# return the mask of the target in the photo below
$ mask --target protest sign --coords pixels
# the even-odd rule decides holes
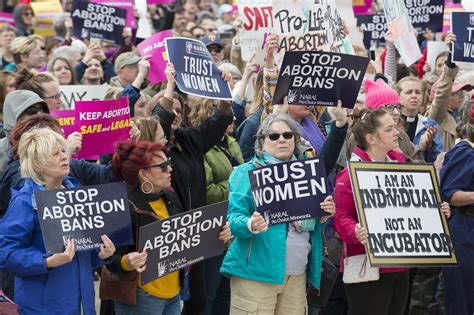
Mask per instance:
[[[356,100],[369,62],[368,58],[358,56],[324,52],[287,52],[284,58],[273,99],[273,104],[282,104],[284,96],[288,96],[288,104],[323,106],[337,106],[337,101],[341,100],[343,107],[352,108]]]
[[[433,73],[436,67],[436,59],[438,55],[449,50],[445,42],[435,41],[428,41],[427,46],[427,61],[430,66],[432,70]]]
[[[329,193],[329,188],[324,165],[318,158],[287,162],[274,164],[252,170],[248,172],[254,202],[256,207],[256,211],[262,214],[268,224],[271,225],[319,217],[327,215],[318,205],[324,200]]]
[[[157,33],[141,42],[137,47],[141,56],[150,55],[152,59],[149,59],[150,65],[149,80],[151,84],[154,84],[162,82],[166,80],[166,76],[164,72],[167,64],[168,58],[166,54],[166,47],[165,38],[169,38],[173,37],[171,30],[164,30],[164,31]]]
[[[72,110],[59,110],[51,111],[51,115],[56,118],[62,130],[65,137],[69,136],[72,133],[76,131],[75,120],[75,110],[71,109]]]
[[[92,0],[93,3],[97,3],[123,9],[127,11],[126,16],[126,22],[125,26],[133,29],[137,28],[136,20],[134,14],[133,10],[134,2],[133,0]]]
[[[451,20],[452,32],[457,36],[457,41],[453,45],[452,58],[452,62],[474,63],[474,12],[451,12]]]
[[[280,34],[280,44],[275,57],[276,62],[280,65],[285,51],[326,51],[344,53],[352,53],[352,46],[342,31],[343,20],[336,6],[335,0],[313,1],[315,0],[294,0],[290,3],[286,0],[273,0],[273,7],[274,27],[275,33]]]
[[[138,15],[136,38],[142,39],[146,39],[154,34],[154,30],[152,30],[152,24],[148,17],[148,8],[146,0],[135,0],[135,4],[136,12]]]
[[[130,109],[128,103],[128,97],[124,97],[118,100],[94,101],[77,101],[75,111],[75,121],[78,131],[83,135],[82,142],[82,148],[79,155],[86,157],[101,154],[111,153],[115,151],[115,143],[129,139],[130,123]]]
[[[395,45],[404,63],[409,66],[417,61],[422,56],[413,27],[411,24],[408,13],[403,1],[395,0],[382,0],[385,15],[387,19],[388,28],[394,35],[395,41]]]
[[[371,47],[377,47],[384,46],[385,42],[384,36],[387,31],[387,26],[386,19],[385,15],[380,14],[376,14],[372,15],[366,14],[368,15],[360,15],[356,16],[357,20],[357,25],[363,33],[363,40],[364,46],[368,49]]]
[[[76,37],[83,38],[92,38],[115,43],[119,45],[124,45],[124,39],[122,35],[123,29],[126,25],[126,21],[127,11],[123,9],[101,4],[78,1],[73,1],[72,17],[74,26],[73,30]]]
[[[357,17],[359,15],[371,14],[372,12],[371,8],[373,1],[374,0],[352,0],[352,6],[354,14]]]
[[[258,50],[262,50],[262,43],[267,34],[271,33],[273,28],[272,1],[270,0],[237,0],[239,16],[242,20],[242,28],[240,34],[240,38],[241,56],[244,61],[248,61]]]
[[[61,3],[57,0],[53,1],[39,2],[31,2],[30,5],[35,15],[37,22],[34,28],[35,35],[48,36],[56,36],[56,32],[54,31],[53,24],[55,18],[64,12]]]
[[[167,56],[174,66],[176,71],[176,82],[179,89],[184,92],[193,95],[213,99],[228,100],[232,100],[232,96],[228,84],[223,80],[219,71],[212,59],[205,45],[200,41],[187,38],[166,38]]]
[[[64,105],[69,109],[74,109],[76,101],[82,101],[103,100],[107,92],[110,87],[107,83],[102,85],[61,85],[60,88],[61,98]]]
[[[430,29],[433,32],[441,32],[443,28],[444,4],[445,0],[405,0],[406,8],[411,22],[413,26],[419,33],[424,32],[426,28]]]
[[[349,162],[350,177],[354,194],[359,221],[368,231],[368,253],[370,264],[377,267],[427,266],[440,265],[452,265],[457,263],[446,219],[440,210],[441,198],[434,165],[354,162]]]
[[[443,33],[446,33],[451,31],[451,12],[460,12],[464,11],[463,5],[459,3],[452,3],[446,2],[445,5],[444,13],[443,26]]]
[[[6,12],[0,12],[0,26],[7,25],[16,26],[16,23],[14,22],[14,18],[12,13]]]
[[[142,284],[145,284],[190,265],[214,256],[221,255],[224,249],[224,242],[217,239],[218,235],[222,228],[226,223],[226,218],[228,202],[222,202],[209,205],[183,213],[140,227],[139,236],[139,248],[140,252],[145,250],[148,254],[145,271],[141,275]]]
[[[76,251],[85,251],[100,248],[102,235],[106,235],[111,239],[115,246],[133,244],[133,238],[131,220],[128,203],[127,190],[124,182],[117,182],[108,184],[70,188],[58,190],[40,190],[35,192],[35,198],[46,251],[49,254],[59,253],[64,251],[66,240],[74,239]]]

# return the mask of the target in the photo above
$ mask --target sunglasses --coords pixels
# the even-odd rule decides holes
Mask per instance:
[[[23,16],[29,17],[33,16],[33,13],[31,12],[26,12],[22,14],[25,15]]]
[[[278,133],[272,133],[267,135],[267,136],[271,141],[275,141],[279,140],[282,135],[283,137],[283,138],[288,140],[293,138],[294,137],[294,133],[290,131],[288,132],[283,132],[282,134]]]
[[[209,52],[212,52],[213,50],[217,53],[220,53],[223,49],[223,47],[217,46],[209,46],[208,49]]]
[[[171,160],[171,158],[168,158],[167,160],[159,164],[151,165],[144,168],[147,169],[157,167],[161,168],[163,172],[165,172],[170,168],[172,167]]]

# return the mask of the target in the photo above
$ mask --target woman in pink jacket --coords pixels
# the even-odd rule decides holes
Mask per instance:
[[[408,296],[409,277],[407,268],[380,268],[380,280],[374,281],[348,284],[344,284],[350,313],[354,315],[362,314],[366,315],[371,314],[377,315],[390,314],[403,314]],[[355,120],[351,128],[357,144],[350,160],[361,161],[394,162],[405,162],[405,156],[398,151],[399,132],[390,114],[383,109],[363,110],[360,114],[360,119]],[[365,254],[365,248],[363,244],[367,243],[368,235],[367,230],[359,225],[347,166],[338,176],[335,187],[334,196],[336,207],[336,213],[334,221],[335,228],[347,249],[347,256]],[[341,272],[345,263],[341,262]],[[345,259],[343,254],[341,259]]]

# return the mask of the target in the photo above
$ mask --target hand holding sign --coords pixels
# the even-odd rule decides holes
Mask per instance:
[[[446,37],[445,42],[449,49],[452,49],[452,46],[456,43],[457,39],[456,35],[453,33],[451,32],[450,31]]]
[[[62,253],[57,253],[51,256],[46,259],[46,264],[47,268],[51,268],[60,266],[65,264],[71,262],[74,257],[75,253],[75,243],[73,239],[68,239],[66,243],[66,247],[64,252]]]
[[[275,64],[274,60],[274,56],[275,50],[276,52],[279,47],[279,41],[280,43],[279,35],[275,33],[271,34],[267,38],[265,45],[265,53],[266,57],[265,60],[265,64],[266,68],[273,68]]]
[[[249,219],[250,221],[251,230],[255,232],[265,232],[268,228],[268,224],[259,212],[254,212],[251,218]]]
[[[145,251],[141,252],[142,253],[136,252],[128,253],[126,256],[125,261],[128,267],[140,273],[142,273],[146,268],[146,262],[148,255],[149,254]]]
[[[342,107],[342,103],[339,99],[336,107],[332,112],[336,119],[336,127],[341,128],[346,125],[347,121],[348,120],[346,111]]]
[[[449,203],[445,202],[443,202],[440,209],[442,212],[446,217],[448,220],[451,216],[451,211]]]
[[[331,216],[334,216],[336,212],[336,209],[334,201],[332,196],[327,196],[324,200],[324,201],[320,203],[321,209],[323,210]]]
[[[103,242],[103,243],[100,248],[100,252],[99,252],[98,256],[101,260],[105,260],[112,256],[115,252],[116,249],[115,246],[112,241],[111,241],[107,235],[103,235],[102,234],[101,239]]]
[[[227,241],[233,238],[233,236],[230,229],[230,224],[228,221],[224,226],[219,234],[218,239],[222,241]]]
[[[173,64],[170,62],[168,62],[165,71],[166,78],[168,82],[168,85],[173,85],[173,87],[176,83],[175,76],[176,78],[176,71]]]
[[[67,136],[67,140],[66,151],[71,155],[76,153],[81,150],[82,144],[82,134],[78,132],[74,132]]]
[[[355,233],[357,238],[361,244],[366,245],[368,241],[368,232],[366,228],[361,226],[358,222],[355,226]]]

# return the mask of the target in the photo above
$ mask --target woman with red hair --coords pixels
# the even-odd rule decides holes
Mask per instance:
[[[132,219],[135,235],[140,227],[182,212],[183,210],[176,193],[168,189],[171,185],[171,173],[172,169],[170,160],[167,156],[168,150],[163,144],[144,141],[135,143],[128,141],[120,144],[112,159],[112,167],[117,180],[125,181],[129,189],[129,199],[137,209],[142,210],[138,212],[133,211]],[[184,284],[184,272],[181,270],[167,275],[142,286],[138,276],[137,280],[136,305],[129,305],[120,301],[115,301],[115,314],[180,314],[180,299],[179,295],[180,289]],[[135,240],[135,245],[119,248],[114,255],[112,264],[107,267],[112,272],[123,275],[133,271],[140,273],[146,269],[147,253],[137,251],[138,240]],[[220,239],[224,240],[230,231],[226,228],[220,234]]]

